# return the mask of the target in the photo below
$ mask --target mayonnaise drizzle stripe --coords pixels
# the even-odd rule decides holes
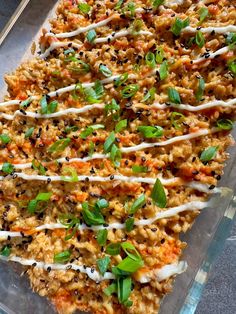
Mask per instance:
[[[19,110],[15,111],[14,115],[2,113],[0,111],[0,117],[2,117],[7,120],[13,120],[16,116],[20,116],[41,119],[45,119],[58,117],[71,114],[80,114],[95,109],[103,109],[105,105],[106,104],[94,104],[90,105],[87,105],[81,108],[70,108],[66,109],[50,114],[41,114],[33,112],[27,111],[24,113]],[[177,109],[184,110],[192,112],[194,112],[207,109],[214,107],[220,106],[223,107],[230,107],[236,104],[236,98],[226,101],[222,101],[218,100],[203,104],[202,105],[194,106],[187,104],[174,104],[172,103],[168,105],[165,104],[155,103],[152,105],[150,105],[148,109],[164,109],[172,107]]]
[[[159,212],[153,217],[148,219],[144,219],[136,220],[134,223],[135,226],[147,226],[152,224],[156,222],[157,220],[172,217],[182,212],[189,210],[191,211],[200,210],[207,207],[209,204],[209,202],[197,201],[193,201],[188,203],[171,208],[167,208],[166,210]],[[107,229],[105,230],[120,229],[125,229],[125,223],[114,222],[109,224],[106,227],[102,225],[100,226],[87,226],[86,224],[82,224],[78,226],[78,230],[90,230],[97,231]],[[45,230],[64,229],[68,228],[66,226],[60,223],[49,223],[47,224],[41,225],[32,229],[33,230],[27,230],[27,232],[33,231],[39,232]],[[4,231],[0,231],[0,239],[9,237],[7,236],[14,237],[23,237],[23,234],[19,232]],[[24,235],[27,236],[27,233]]]
[[[207,58],[204,56],[194,60],[191,62],[194,64],[198,63],[202,61],[206,61],[212,59],[213,59],[217,56],[219,56],[226,53],[230,50],[228,46],[224,47],[212,53],[209,52],[209,56]]]
[[[39,55],[39,57],[43,59],[48,57],[52,51],[58,48],[67,47],[68,45],[72,45],[70,46],[78,49],[80,49],[82,46],[82,44],[80,44],[73,42],[53,42],[45,51],[44,53]]]
[[[228,26],[216,27],[203,27],[199,29],[197,28],[199,27],[193,27],[189,26],[183,29],[182,32],[185,33],[194,33],[199,31],[199,30],[203,33],[210,33],[214,31],[214,32],[219,34],[231,32],[236,32],[236,26],[234,25],[226,25]]]

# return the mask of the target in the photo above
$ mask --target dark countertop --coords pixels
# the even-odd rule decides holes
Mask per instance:
[[[196,314],[229,314],[236,313],[236,242],[236,223],[235,223],[230,236],[227,240],[223,251],[219,252],[219,256],[210,273],[208,282],[204,291],[202,299],[197,308]],[[0,31],[4,26],[7,21],[16,8],[18,3],[20,3],[20,0],[0,0]],[[165,314],[171,314],[170,312]]]

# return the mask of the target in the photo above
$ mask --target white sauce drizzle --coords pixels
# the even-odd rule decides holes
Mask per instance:
[[[52,42],[48,48],[46,49],[44,53],[39,55],[39,57],[43,59],[48,57],[53,50],[58,48],[67,47],[69,45],[70,45],[75,48],[80,49],[82,46],[82,44],[78,44],[74,42]]]
[[[108,36],[95,39],[94,42],[96,44],[110,42],[118,38],[123,37],[128,35],[132,35],[132,31],[130,30],[123,30],[121,31],[112,33],[114,34],[112,35],[108,35]],[[153,33],[152,33],[148,31],[142,31],[142,30],[138,32],[137,35],[148,35],[153,36]]]
[[[183,29],[182,32],[187,33],[194,33],[200,30],[203,33],[211,33],[213,30],[216,33],[220,34],[225,33],[232,32],[236,32],[236,26],[232,25],[227,25],[229,26],[215,27],[203,27],[199,29],[198,28],[189,26]]]
[[[172,217],[180,213],[188,210],[192,211],[199,210],[206,208],[209,204],[209,202],[197,201],[192,201],[175,207],[169,208],[163,211],[159,212],[152,218],[146,219],[135,220],[134,225],[137,226],[147,226],[152,224],[161,219],[168,218]],[[97,231],[107,229],[105,230],[120,229],[125,229],[125,223],[114,222],[109,224],[106,226],[101,225],[99,226],[87,226],[86,224],[82,224],[78,226],[78,230],[90,230]],[[67,227],[60,223],[49,223],[47,224],[41,225],[37,227],[32,229],[32,231],[36,231],[39,232],[48,229],[48,230],[61,229],[66,229]],[[7,236],[16,237],[21,237],[24,235],[19,232],[0,231],[0,239],[9,237]],[[30,230],[26,231],[29,232]],[[27,232],[26,234],[27,237]]]
[[[229,47],[227,46],[228,47],[224,47],[212,53],[209,52],[209,57],[205,58],[207,57],[203,56],[205,57],[201,57],[192,61],[194,65],[195,64],[198,63],[202,61],[206,61],[212,59],[213,59],[217,56],[219,56],[228,52],[229,51]]]
[[[173,7],[178,5],[182,5],[184,2],[184,0],[166,0],[163,5],[169,7]]]

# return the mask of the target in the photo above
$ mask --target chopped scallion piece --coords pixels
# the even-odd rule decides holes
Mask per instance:
[[[167,203],[167,200],[164,188],[160,180],[157,178],[151,193],[151,197],[153,201],[157,206],[161,208],[165,208]]]
[[[179,104],[181,103],[181,99],[178,91],[174,88],[170,87],[169,89],[168,87],[168,95],[169,99],[172,103]]]
[[[217,146],[211,146],[213,147],[209,147],[202,152],[200,156],[200,160],[203,162],[208,162],[214,158],[217,152],[217,150],[220,148]]]
[[[182,29],[186,28],[189,24],[190,21],[189,18],[187,18],[184,20],[182,20],[178,17],[177,17],[171,28],[172,33],[176,36],[179,36],[182,30]]]
[[[57,141],[49,147],[48,152],[51,153],[56,152],[60,152],[64,151],[66,147],[70,145],[71,139],[69,138],[64,138],[62,139],[61,139]]]
[[[97,234],[97,241],[100,246],[105,246],[106,244],[108,232],[106,229],[101,229],[103,230],[99,230]]]
[[[157,138],[163,136],[163,128],[159,126],[139,126],[138,129],[138,131],[142,133],[145,138]]]
[[[9,174],[10,174],[14,172],[14,167],[11,163],[5,162],[4,164],[3,162],[2,169],[1,169],[4,173]]]
[[[96,130],[101,129],[102,129],[106,126],[99,124],[95,125],[94,125],[87,127],[86,128],[86,129],[80,133],[80,138],[85,139],[90,135]]]
[[[119,255],[120,253],[121,247],[120,243],[113,243],[109,244],[106,248],[106,253],[112,256]]]
[[[117,103],[115,99],[112,99],[111,103],[106,105],[105,106],[105,111],[106,115],[112,114],[111,115],[113,120],[116,121],[119,119],[119,115],[120,107]]]
[[[154,53],[150,52],[148,52],[145,57],[146,64],[150,67],[153,68],[156,66],[156,62]]]
[[[201,77],[199,80],[198,88],[196,93],[195,96],[198,101],[200,101],[202,99],[205,88],[205,82],[203,78]]]
[[[20,107],[23,108],[27,108],[30,104],[32,102],[32,98],[30,97],[20,103]]]
[[[119,0],[115,6],[114,8],[115,10],[119,10],[121,7],[124,1],[125,0]]]
[[[30,138],[33,134],[35,128],[33,127],[29,128],[25,133],[25,138]]]
[[[142,205],[143,207],[146,201],[145,196],[145,194],[141,194],[134,202],[131,207],[129,211],[129,214],[135,214],[138,210],[138,209],[142,208]]]
[[[149,103],[154,101],[155,99],[156,88],[154,87],[153,87],[149,89],[144,96],[143,100],[141,101],[146,102],[148,101]]]
[[[112,71],[106,66],[102,64],[100,64],[99,68],[99,72],[102,73],[105,77],[109,77],[112,76]]]
[[[148,167],[147,166],[133,165],[132,167],[132,171],[135,173],[144,173],[148,172]]]
[[[156,9],[161,5],[163,4],[165,0],[153,0],[152,3],[153,8]]]
[[[34,160],[33,159],[32,164],[33,169],[38,171],[40,175],[44,175],[46,174],[46,170],[44,166],[39,162],[36,160]]]
[[[163,80],[167,78],[168,76],[168,65],[167,61],[164,61],[160,66],[159,72],[160,78],[160,80]]]
[[[200,17],[200,19],[198,25],[200,25],[209,15],[209,13],[208,8],[204,7],[201,7],[198,12],[198,13]]]
[[[110,158],[113,163],[115,167],[119,167],[120,165],[121,156],[121,152],[119,148],[118,149],[117,145],[113,144],[110,152]]]
[[[127,119],[123,119],[125,120],[121,120],[116,124],[115,128],[115,132],[118,133],[120,132],[127,127]]]
[[[11,253],[11,248],[7,245],[6,245],[1,249],[0,254],[1,255],[5,257],[9,257]]]
[[[139,85],[135,84],[129,84],[131,85],[127,85],[121,92],[122,99],[123,98],[130,98],[134,96],[137,92],[139,89]]]
[[[128,73],[123,73],[121,76],[116,79],[115,79],[114,83],[115,87],[119,87],[120,86],[126,82],[128,78]]]
[[[105,257],[97,260],[97,265],[99,270],[102,275],[104,275],[107,270],[110,263],[110,257],[106,256]]]
[[[63,176],[60,178],[64,181],[69,182],[78,182],[78,177],[76,169],[72,167],[64,167],[63,170],[63,174],[67,176]]]
[[[234,75],[235,77],[236,73],[236,60],[230,60],[230,62],[229,60],[227,64],[229,69]]]
[[[171,115],[171,122],[175,129],[181,129],[181,126],[178,124],[182,123],[185,117],[182,113],[176,112],[172,112]]]
[[[223,130],[231,130],[233,127],[233,121],[229,119],[222,119],[218,120],[216,124],[217,124],[217,127]]]
[[[92,30],[89,30],[86,37],[88,41],[88,42],[92,44],[96,38],[97,35],[95,30],[94,29],[90,29]]]
[[[201,48],[204,46],[205,42],[205,40],[202,32],[201,31],[197,31],[195,38],[195,41],[197,45]]]
[[[11,139],[8,134],[2,134],[0,135],[0,139],[2,143],[3,144],[7,144],[11,142]]]
[[[127,220],[126,218],[125,224],[125,228],[127,232],[129,232],[133,230],[134,226],[134,218],[128,218]]]
[[[160,64],[163,62],[164,56],[164,51],[162,47],[158,47],[156,50],[156,61],[159,65]]]
[[[93,225],[101,225],[105,223],[104,217],[103,216],[98,208],[95,208],[95,209],[91,211],[89,208],[89,204],[87,202],[83,202],[85,203],[82,203],[82,212],[83,218],[86,224],[90,226]]]
[[[83,3],[79,3],[78,6],[79,10],[84,14],[88,14],[90,12],[91,8],[92,7],[88,4],[84,2]]]
[[[54,254],[54,262],[57,263],[63,264],[69,261],[71,256],[71,252],[69,250],[65,250],[65,251],[58,253]]]
[[[104,144],[104,152],[107,153],[111,151],[112,146],[115,141],[115,135],[114,131],[112,131],[106,140]]]

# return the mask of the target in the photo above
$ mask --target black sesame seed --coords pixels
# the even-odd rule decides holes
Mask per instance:
[[[110,180],[113,180],[114,179],[114,175],[111,175],[110,178]]]
[[[215,187],[215,185],[210,185],[209,188],[209,190],[213,190]]]

